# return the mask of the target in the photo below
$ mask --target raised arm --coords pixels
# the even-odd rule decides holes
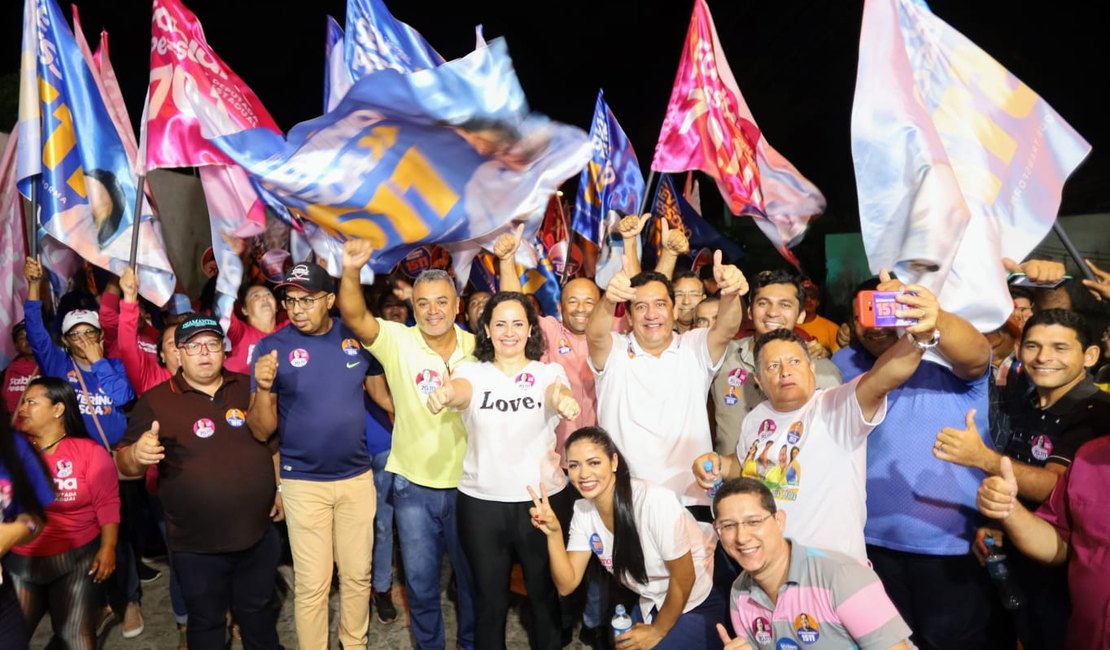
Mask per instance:
[[[678,257],[689,252],[690,248],[688,240],[683,230],[672,230],[666,218],[661,217],[661,249],[655,270],[668,278],[672,278],[674,270]]]
[[[985,516],[1000,521],[1011,541],[1023,553],[1033,559],[1046,564],[1064,564],[1068,555],[1068,546],[1053,526],[1035,515],[1023,506],[1017,497],[1018,491],[1017,481],[1009,458],[1003,458],[1000,463],[1000,475],[986,478],[981,484],[977,494],[977,507]]]
[[[917,320],[915,324],[905,328],[907,336],[902,337],[881,355],[872,368],[862,376],[856,387],[856,396],[865,419],[870,420],[883,405],[887,394],[902,384],[916,371],[924,352],[911,342],[911,338],[921,344],[928,344],[934,340],[937,330],[939,306],[934,295],[922,285],[904,285],[896,280],[892,280],[884,269],[880,275],[883,281],[878,287],[878,291],[906,291],[898,295],[897,300],[903,307],[895,312],[898,317]]]
[[[256,391],[252,394],[247,416],[247,424],[256,440],[266,443],[278,427],[277,397],[272,392],[273,385],[277,375],[278,366],[277,351],[272,349],[268,354],[261,354],[255,362],[254,375]]]
[[[630,301],[635,296],[631,285],[630,258],[625,252],[622,269],[609,282],[604,296],[592,312],[586,327],[587,344],[591,362],[598,371],[603,370],[612,348],[611,332],[617,304]]]
[[[718,250],[714,252],[713,273],[720,290],[720,297],[718,318],[708,332],[707,343],[710,357],[714,363],[720,361],[728,345],[740,327],[743,317],[742,297],[748,292],[749,286],[743,274],[735,265],[722,265],[722,252]]]
[[[444,383],[428,396],[426,403],[428,410],[433,414],[437,414],[444,409],[464,410],[469,406],[473,392],[472,385],[467,379],[456,378]]]
[[[42,277],[42,267],[34,258],[28,257],[25,263],[24,272],[28,287],[28,300],[25,304],[25,322],[27,339],[37,362],[44,374],[54,374],[69,363],[65,350],[55,344],[46,328],[42,313],[42,303],[39,299],[39,284]]]
[[[351,239],[344,243],[342,257],[342,275],[339,288],[338,301],[339,310],[343,321],[359,338],[364,346],[371,346],[376,339],[380,330],[379,322],[368,310],[362,293],[360,281],[360,269],[371,259],[372,247],[368,240]]]
[[[632,215],[623,217],[617,224],[617,229],[622,239],[624,253],[629,257],[629,265],[630,277],[639,273],[641,269],[637,247],[640,235],[646,223],[652,217],[649,212],[639,217]]]
[[[493,246],[493,253],[498,260],[498,292],[522,292],[522,287],[517,273],[515,257],[522,237],[525,224],[521,223],[512,233],[504,233],[498,237]]]

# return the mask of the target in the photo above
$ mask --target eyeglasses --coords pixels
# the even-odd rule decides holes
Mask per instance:
[[[183,349],[188,356],[196,356],[200,354],[202,350],[207,350],[208,353],[213,354],[224,351],[224,345],[223,340],[209,339],[205,341],[190,341],[179,347],[179,349]]]
[[[70,341],[76,341],[82,338],[92,341],[96,340],[100,337],[101,331],[94,329],[87,329],[78,332],[76,331],[71,331],[65,334],[65,338]]]
[[[715,523],[714,527],[720,537],[735,535],[739,526],[749,531],[753,531],[759,528],[765,521],[774,516],[772,512],[760,518],[751,518],[738,522],[728,521],[721,523]]]
[[[696,299],[700,298],[704,296],[704,292],[694,291],[689,291],[685,292],[675,292],[675,300],[688,299]]]
[[[285,297],[282,302],[286,309],[289,310],[296,308],[310,309],[319,301],[326,299],[328,294],[314,297],[305,297],[297,298]]]

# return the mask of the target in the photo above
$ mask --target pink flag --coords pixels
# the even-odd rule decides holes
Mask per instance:
[[[25,225],[21,204],[22,200],[16,186],[15,158],[17,147],[17,135],[13,132],[7,140],[0,162],[0,332],[4,333],[0,338],[0,368],[6,367],[16,354],[10,334],[12,326],[23,318],[23,303],[26,297],[26,286],[22,267],[26,255],[25,240]]]
[[[811,218],[824,212],[825,200],[818,189],[772,147],[762,135],[740,91],[722,50],[705,0],[695,0],[695,5],[672,93],[652,163],[652,169],[663,172],[680,172],[698,168],[713,177],[733,214],[755,216],[760,227],[785,257],[796,263],[787,248],[801,240]]]

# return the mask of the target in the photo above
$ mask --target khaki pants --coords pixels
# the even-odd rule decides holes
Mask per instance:
[[[338,565],[340,580],[339,642],[346,650],[365,649],[367,645],[371,594],[371,564],[376,497],[372,470],[355,477],[333,481],[283,480],[282,494],[294,564],[295,580],[295,623],[300,650],[324,650],[328,649],[328,598],[332,580],[333,562]]]

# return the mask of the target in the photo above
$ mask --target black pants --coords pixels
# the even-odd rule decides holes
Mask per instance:
[[[11,576],[3,576],[3,582],[0,586],[0,648],[15,650],[26,650],[28,646],[28,635],[20,605],[13,589]]]
[[[223,650],[226,645],[226,614],[230,606],[242,635],[245,650],[275,650],[279,647],[276,626],[277,613],[272,604],[276,572],[280,555],[280,542],[277,534],[271,526],[262,540],[252,547],[238,552],[213,554],[174,552],[173,559],[189,616],[187,631],[189,650]]]
[[[935,556],[903,552],[867,545],[867,554],[887,593],[904,620],[913,631],[912,641],[923,650],[949,650],[953,648],[996,648],[988,632],[993,609],[998,602],[987,572],[971,554],[952,556]]]
[[[477,650],[503,650],[505,646],[505,630],[510,594],[510,576],[514,557],[521,565],[532,612],[532,632],[533,648],[560,650],[560,609],[558,595],[551,577],[546,536],[532,526],[529,508],[533,505],[531,501],[509,503],[488,501],[472,498],[460,492],[457,499],[456,514],[458,523],[460,544],[470,566],[473,577],[476,622],[475,629],[475,646]],[[553,509],[562,508],[564,500],[573,500],[574,489],[569,485],[549,499]]]

